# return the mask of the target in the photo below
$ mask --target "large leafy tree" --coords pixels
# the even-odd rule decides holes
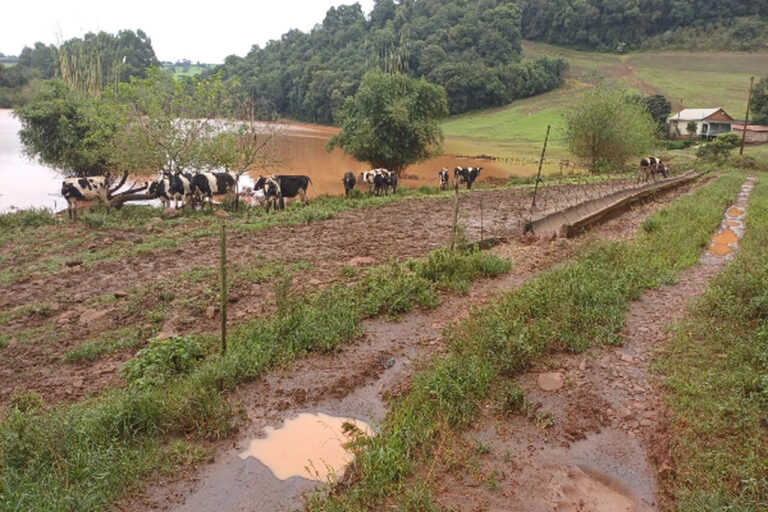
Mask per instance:
[[[23,124],[19,135],[25,151],[30,157],[36,157],[42,162],[55,168],[66,176],[86,176],[103,174],[117,169],[114,148],[114,137],[123,122],[121,108],[98,98],[93,98],[71,88],[59,80],[52,80],[43,86],[37,96],[27,105],[14,111]]]
[[[408,165],[422,161],[438,154],[441,150],[443,137],[439,122],[448,112],[446,96],[443,88],[432,84],[423,79],[415,79],[401,73],[389,74],[379,71],[366,73],[356,94],[346,100],[340,114],[342,132],[328,140],[326,147],[329,151],[338,146],[359,161],[369,162],[374,168],[383,167],[399,173]]]
[[[643,105],[631,99],[624,91],[608,88],[602,85],[598,86],[585,92],[583,98],[564,113],[565,127],[565,141],[570,152],[578,157],[586,159],[592,172],[596,172],[604,168],[615,169],[623,166],[630,157],[644,154],[656,144],[657,125]]]

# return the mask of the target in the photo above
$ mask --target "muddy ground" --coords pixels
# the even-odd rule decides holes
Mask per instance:
[[[261,380],[242,387],[233,399],[240,404],[246,418],[234,438],[210,446],[212,454],[208,465],[171,478],[163,478],[149,487],[140,498],[124,504],[120,510],[194,510],[283,511],[302,507],[302,495],[316,486],[316,482],[296,477],[283,481],[277,480],[264,465],[254,459],[241,460],[238,456],[254,438],[260,437],[267,426],[280,426],[285,420],[303,412],[319,412],[364,420],[376,425],[385,415],[387,397],[398,394],[408,387],[413,370],[442,348],[441,329],[457,317],[457,311],[467,312],[469,304],[480,304],[502,290],[519,285],[536,272],[568,260],[580,247],[605,239],[627,239],[633,236],[642,221],[664,204],[693,188],[688,186],[665,195],[654,202],[637,207],[591,232],[574,239],[532,243],[515,238],[493,250],[502,256],[512,258],[517,264],[512,272],[499,278],[475,283],[467,297],[444,296],[442,304],[432,311],[417,311],[404,315],[396,322],[377,319],[365,321],[365,335],[346,346],[338,354],[311,356]],[[438,498],[447,509],[464,510],[512,510],[505,505],[489,505],[484,497],[466,491],[468,482],[452,482],[450,471],[433,476],[438,489],[444,489]],[[592,431],[591,420],[584,424],[578,419],[578,427],[564,437],[575,436],[574,440]],[[468,486],[481,494],[490,492],[481,481]],[[604,414],[606,408],[597,402],[594,414]],[[570,431],[566,422],[558,428],[558,433]],[[395,361],[390,367],[382,361]],[[502,458],[503,450],[495,453]],[[597,415],[597,425],[603,425]]]
[[[58,227],[29,233],[28,251],[10,246],[0,249],[4,269],[44,267],[45,261],[58,258],[66,263],[50,274],[34,271],[5,286],[0,292],[0,313],[12,318],[2,326],[6,342],[0,361],[0,407],[14,392],[35,391],[48,403],[76,400],[107,387],[121,385],[118,369],[150,336],[215,332],[219,324],[216,268],[219,260],[218,238],[215,229],[198,237],[201,222],[167,224],[159,218],[143,228],[99,230],[64,222]],[[449,242],[452,197],[426,200],[407,200],[375,208],[354,209],[337,213],[333,218],[314,223],[257,230],[230,230],[228,237],[228,261],[231,268],[262,270],[231,281],[229,317],[235,323],[271,312],[274,267],[296,273],[293,284],[307,291],[346,279],[340,273],[343,267],[359,268],[422,255]],[[495,237],[509,239],[508,253],[516,261],[526,258],[523,244],[517,240],[522,233],[524,217],[530,216],[531,190],[500,189],[461,191],[459,222],[466,227],[468,240]],[[633,185],[632,180],[619,180],[600,184],[551,187],[540,190],[535,215]],[[110,342],[119,344],[121,337],[136,339],[103,355],[72,359],[71,354],[84,346]],[[145,244],[150,237],[177,240],[172,248],[130,252],[131,246]],[[95,257],[84,265],[82,255]],[[203,277],[188,277],[196,272]]]

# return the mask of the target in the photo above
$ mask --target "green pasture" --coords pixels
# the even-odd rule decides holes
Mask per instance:
[[[644,94],[662,94],[672,102],[673,109],[722,107],[734,118],[744,118],[750,77],[768,76],[768,53],[731,53],[647,52],[621,55],[586,52],[539,43],[525,42],[524,47],[525,56],[533,58],[545,56],[566,58],[570,66],[566,84],[560,89],[534,97],[516,101],[505,107],[475,112],[453,117],[443,123],[446,151],[455,154],[485,154],[503,158],[535,159],[539,157],[548,123],[553,129],[548,147],[548,157],[555,159],[570,158],[561,140],[562,112],[579,100],[581,91],[600,77],[628,90]],[[768,150],[755,149],[749,152],[767,154]]]

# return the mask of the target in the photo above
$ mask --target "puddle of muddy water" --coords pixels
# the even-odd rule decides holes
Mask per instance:
[[[746,203],[750,192],[753,186],[753,178],[750,176],[743,186],[737,202],[726,211],[723,221],[717,233],[713,236],[708,250],[706,255],[702,256],[702,261],[705,262],[710,258],[729,258],[733,252],[738,246],[739,239],[743,236],[744,228],[744,222],[746,215]]]
[[[293,419],[286,421],[282,428],[277,429],[270,427],[265,428],[266,437],[251,440],[247,450],[239,455],[242,460],[252,456],[269,468],[276,478],[283,480],[296,476],[318,481],[327,482],[335,475],[340,475],[346,465],[352,460],[353,456],[344,446],[352,439],[345,431],[344,424],[350,424],[366,436],[372,435],[372,428],[366,423],[360,420],[332,416],[321,413],[304,413]]]

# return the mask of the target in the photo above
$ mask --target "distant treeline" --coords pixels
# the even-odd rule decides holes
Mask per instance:
[[[646,39],[667,34],[666,42],[676,46],[697,36],[703,45],[698,50],[707,50],[706,38],[701,36],[707,31],[717,39],[720,31],[729,30],[736,18],[752,17],[752,23],[739,20],[739,26],[747,30],[746,39],[754,38],[754,31],[764,30],[764,24],[759,22],[768,20],[768,0],[513,0],[522,10],[522,34],[524,38],[556,44],[594,49],[601,51],[624,51],[640,48]],[[663,46],[665,37],[657,38],[653,47],[657,48]],[[698,32],[676,33],[680,28],[695,28]],[[734,37],[731,42],[738,45],[738,37]],[[755,29],[755,21],[761,28]]]
[[[267,109],[292,118],[331,124],[345,99],[354,94],[364,73],[371,70],[400,71],[445,87],[451,112],[456,113],[506,104],[515,99],[542,93],[561,85],[567,63],[560,59],[542,58],[534,61],[521,58],[521,11],[514,2],[498,0],[378,0],[368,18],[358,4],[329,9],[324,20],[307,33],[293,30],[262,48],[255,46],[246,57],[228,56],[224,65],[208,73],[222,72],[225,79],[237,77],[250,93],[264,102]]]
[[[88,33],[82,38],[73,38],[57,46],[36,42],[33,47],[24,47],[14,66],[4,66],[0,64],[0,107],[4,108],[27,103],[34,96],[38,82],[56,77],[60,78],[75,88],[92,92],[99,91],[108,85],[128,81],[131,76],[145,78],[148,67],[159,65],[149,38],[143,31],[122,30],[115,34],[110,34],[102,31],[97,34]]]

